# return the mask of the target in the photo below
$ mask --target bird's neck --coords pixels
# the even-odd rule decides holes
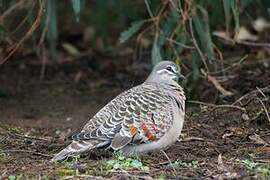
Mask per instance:
[[[168,81],[148,81],[144,82],[147,84],[151,84],[157,87],[157,88],[161,88],[166,91],[170,94],[177,95],[177,97],[180,93],[181,96],[184,96],[184,92],[182,87],[176,82],[174,80],[170,80]]]
[[[176,82],[174,80],[173,82],[161,83],[160,82],[159,87],[161,86],[169,95],[169,96],[173,98],[178,106],[179,109],[183,111],[185,111],[185,101],[186,99],[183,88]]]

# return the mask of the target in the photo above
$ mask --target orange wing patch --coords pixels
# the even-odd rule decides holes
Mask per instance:
[[[156,136],[152,134],[145,124],[143,123],[141,127],[142,127],[145,137],[149,138],[147,139],[152,141],[156,140]]]
[[[135,126],[131,125],[130,130],[132,136],[136,135],[138,131],[138,130]]]

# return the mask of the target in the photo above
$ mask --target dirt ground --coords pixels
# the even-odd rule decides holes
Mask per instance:
[[[118,179],[247,179],[270,179],[270,122],[265,112],[269,112],[270,102],[270,68],[265,66],[258,62],[248,61],[240,67],[231,72],[234,76],[224,83],[224,87],[234,93],[234,97],[222,98],[225,105],[216,105],[198,102],[188,103],[186,119],[180,141],[166,151],[168,158],[162,153],[152,153],[139,159],[145,168],[135,167],[115,168],[108,165],[109,160],[118,160],[116,155],[105,152],[92,152],[79,159],[74,159],[60,163],[49,163],[50,158],[69,143],[65,139],[73,133],[78,131],[98,110],[119,93],[135,84],[143,81],[147,74],[147,67],[134,78],[134,72],[127,68],[108,70],[98,72],[83,69],[84,64],[67,64],[59,66],[48,65],[45,77],[40,82],[40,65],[31,60],[24,64],[12,60],[0,70],[0,179],[101,179],[105,178]],[[203,100],[217,96],[217,89],[209,82],[203,80],[201,87]],[[110,75],[116,71],[121,73],[117,77]],[[145,65],[135,66],[141,70]],[[244,98],[232,105],[240,97]]]

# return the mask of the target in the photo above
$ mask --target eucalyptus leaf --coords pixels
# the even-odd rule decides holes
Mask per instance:
[[[57,8],[56,2],[58,1],[52,0],[47,0],[46,9],[46,15],[45,24],[44,28],[48,27],[47,39],[49,44],[49,48],[51,53],[54,59],[56,56],[56,41],[58,36],[57,21],[57,17],[56,6]]]
[[[238,32],[239,28],[239,20],[240,10],[236,0],[230,0],[231,2],[231,8],[233,16],[235,27],[235,32]]]
[[[4,26],[0,24],[0,33],[6,32],[5,31],[5,30]]]
[[[76,21],[79,22],[79,19],[80,15],[79,17],[81,10],[81,0],[71,0],[73,9],[76,17]]]
[[[143,25],[144,25],[145,21],[141,20],[142,21],[133,22],[129,28],[127,28],[129,29],[121,33],[120,37],[119,41],[120,39],[120,43],[124,43],[125,42],[129,39],[136,33],[140,30]]]
[[[221,0],[223,1],[223,5],[225,17],[226,29],[228,32],[230,27],[232,15],[231,6],[232,0]]]
[[[8,180],[16,180],[17,179],[15,175],[9,175],[8,178]]]
[[[157,64],[157,63],[162,61],[162,59],[160,47],[158,44],[158,41],[159,37],[156,33],[155,39],[152,46],[151,59],[151,61],[153,65]]]
[[[198,12],[196,16],[194,16],[193,21],[193,22],[195,26],[194,30],[195,30],[198,37],[200,44],[200,48],[204,51],[202,52],[206,53],[210,63],[213,63],[214,58],[215,60],[215,55],[213,47],[214,47],[214,45],[212,41],[209,25],[208,13],[203,7],[199,6],[197,6],[198,8],[197,7]]]

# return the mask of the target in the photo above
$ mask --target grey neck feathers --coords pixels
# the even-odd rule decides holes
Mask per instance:
[[[144,82],[147,84],[152,84],[158,87],[163,89],[171,96],[175,97],[177,99],[185,100],[185,97],[183,89],[176,81],[172,80],[162,81],[158,79],[154,78],[150,78],[152,77],[150,75],[149,78]]]
[[[154,78],[151,78],[151,76],[144,82],[146,83],[153,84],[158,87],[163,89],[176,103],[178,107],[181,111],[184,111],[185,109],[185,95],[183,89],[177,82],[173,80],[163,81],[158,80]]]

